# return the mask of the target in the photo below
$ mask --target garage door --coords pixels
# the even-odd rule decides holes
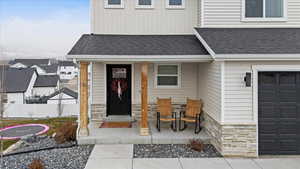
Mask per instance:
[[[259,144],[259,154],[264,155],[300,155],[300,72],[260,72],[258,82],[258,110]]]

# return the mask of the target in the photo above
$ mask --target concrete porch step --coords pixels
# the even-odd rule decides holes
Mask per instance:
[[[100,128],[96,125],[90,124],[89,129],[90,127],[90,135],[86,137],[78,137],[78,143],[81,144],[185,144],[189,143],[189,140],[194,139],[199,139],[206,143],[210,143],[211,138],[204,129],[198,134],[194,134],[193,127],[189,128],[184,131],[180,131],[174,132],[170,129],[169,125],[165,125],[161,130],[161,132],[158,132],[154,124],[150,122],[149,131],[150,129],[149,136],[140,136],[140,130],[137,124],[136,126],[134,122],[133,128]]]
[[[104,121],[109,122],[134,122],[134,118],[131,116],[125,115],[127,116],[119,115],[121,116],[117,115],[111,115],[113,116],[109,116],[105,118],[104,117]]]

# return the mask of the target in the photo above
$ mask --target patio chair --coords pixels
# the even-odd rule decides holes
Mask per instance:
[[[176,120],[177,122],[176,113],[174,112],[172,112],[171,98],[165,99],[163,99],[157,98],[157,128],[159,132],[161,127],[161,122],[171,122],[171,129],[174,131],[178,130],[177,129]]]
[[[187,128],[187,124],[185,123],[194,123],[195,125],[195,131],[194,129],[195,134],[197,134],[201,131],[200,120],[200,116],[202,112],[203,104],[202,100],[197,100],[187,99],[187,104],[185,110],[180,112],[179,126],[179,130],[182,131],[186,129]],[[183,124],[183,129],[182,126],[182,121],[184,125]]]

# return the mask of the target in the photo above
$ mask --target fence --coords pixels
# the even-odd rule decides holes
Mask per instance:
[[[28,118],[36,118],[55,117],[59,117],[59,116],[63,117],[70,116],[74,116],[78,115],[79,111],[79,105],[77,104],[63,104],[61,105],[61,109],[58,108],[60,107],[56,104],[5,104],[4,107],[4,117],[12,117],[19,118],[17,117]],[[61,115],[59,115],[60,110],[61,111]]]

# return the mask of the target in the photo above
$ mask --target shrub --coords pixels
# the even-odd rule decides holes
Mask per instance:
[[[61,127],[56,130],[56,134],[54,138],[57,143],[61,144],[66,142],[75,141],[76,141],[77,124],[76,123],[68,122],[64,124]]]
[[[204,147],[204,145],[201,141],[197,140],[190,140],[189,147],[194,150],[199,152],[203,151]]]
[[[28,167],[30,169],[44,169],[45,168],[43,162],[39,159],[34,159]]]

